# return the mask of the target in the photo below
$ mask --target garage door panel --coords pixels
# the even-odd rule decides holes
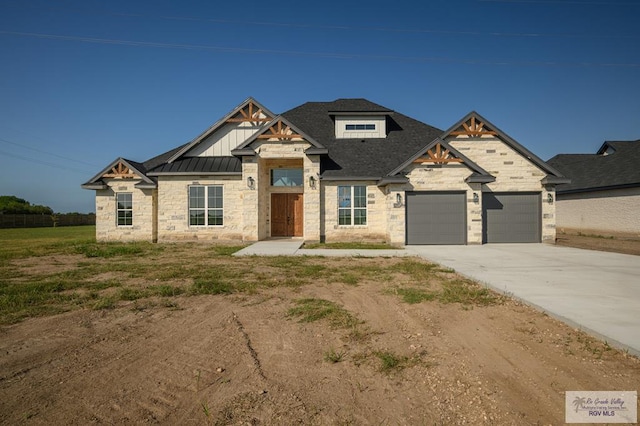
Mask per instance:
[[[541,236],[541,198],[540,193],[483,193],[483,243],[525,243],[540,242]]]
[[[406,228],[406,238],[407,244],[466,244],[466,193],[434,192],[407,192],[406,197],[406,211],[407,215]]]

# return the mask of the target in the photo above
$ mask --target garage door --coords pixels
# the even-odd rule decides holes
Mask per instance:
[[[406,192],[406,244],[466,244],[466,194],[458,192]]]
[[[488,243],[535,243],[541,241],[541,198],[540,193],[483,193],[483,242]]]

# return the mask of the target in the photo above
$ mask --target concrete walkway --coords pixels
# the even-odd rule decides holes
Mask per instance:
[[[640,357],[640,257],[636,256],[578,249],[542,244],[491,244],[479,246],[408,246],[403,250],[359,250],[301,249],[302,240],[271,240],[256,243],[236,253],[237,256],[258,255],[263,256],[290,255],[368,257],[418,256],[454,269],[458,272],[494,289],[519,299],[575,327],[585,330],[615,346],[625,349]]]

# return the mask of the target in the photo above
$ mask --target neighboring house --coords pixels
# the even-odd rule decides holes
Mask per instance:
[[[571,183],[557,186],[557,226],[592,233],[629,233],[640,235],[640,140],[635,141],[606,141],[595,154],[559,154],[549,160],[550,164],[571,179]]]
[[[395,245],[414,244],[479,244],[487,242],[553,242],[555,238],[555,184],[569,182],[561,174],[475,112],[470,113],[445,132],[364,99],[341,99],[331,102],[309,102],[277,116],[254,99],[249,98],[189,143],[141,163],[119,157],[81,187],[96,191],[97,237],[98,241],[119,240],[142,240],[157,241],[230,239],[254,241],[277,237],[299,237],[307,241],[385,241]]]

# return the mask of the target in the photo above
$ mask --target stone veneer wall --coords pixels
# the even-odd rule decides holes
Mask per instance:
[[[96,241],[155,241],[155,227],[154,222],[156,190],[148,189],[142,190],[134,187],[141,180],[119,179],[107,179],[108,189],[96,191]],[[116,199],[116,193],[132,193],[133,226],[117,226]]]
[[[321,231],[326,242],[357,241],[373,241],[377,242],[389,240],[388,236],[387,223],[390,196],[385,194],[383,190],[371,182],[361,181],[324,181],[322,185],[322,207],[323,213],[320,214],[320,219],[323,224]],[[350,226],[344,225],[338,225],[338,204],[337,187],[342,185],[353,186],[363,185],[367,186],[367,224]]]
[[[496,178],[495,182],[482,185],[483,191],[500,192],[541,192],[542,206],[542,242],[555,242],[556,233],[555,202],[551,203],[547,201],[549,193],[555,201],[555,188],[551,186],[546,187],[540,182],[545,178],[546,173],[499,139],[492,137],[486,137],[473,139],[460,137],[447,139],[448,143]]]
[[[243,200],[250,192],[246,187],[246,183],[238,177],[206,176],[160,176],[158,184],[158,241],[185,240],[241,240],[243,233],[243,216],[245,212]],[[189,192],[188,187],[192,185],[223,185],[223,226],[189,226],[188,202]]]

